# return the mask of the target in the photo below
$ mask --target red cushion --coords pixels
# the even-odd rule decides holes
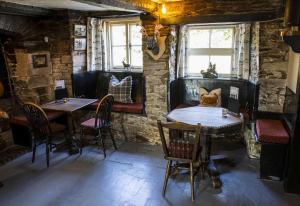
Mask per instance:
[[[175,108],[177,109],[191,107],[193,107],[193,105],[185,103],[179,105]]]
[[[12,116],[10,119],[10,123],[15,124],[21,125],[24,126],[29,126],[29,123],[27,119],[24,115],[19,115],[17,116]],[[45,111],[46,114],[49,120],[50,121],[54,120],[59,117],[65,114],[64,112],[54,111]]]
[[[119,112],[132,113],[141,114],[143,111],[143,104],[141,103],[114,103],[113,108],[112,106],[112,111],[115,112]]]
[[[130,113],[141,114],[143,111],[143,104],[141,103],[122,103],[116,102],[113,104],[112,111],[115,112],[119,112]],[[98,101],[90,105],[88,106],[96,111],[98,105],[99,101]]]
[[[256,128],[259,140],[262,143],[273,143],[284,144],[288,144],[289,140],[289,136],[282,123],[280,120],[260,119],[256,121]]]

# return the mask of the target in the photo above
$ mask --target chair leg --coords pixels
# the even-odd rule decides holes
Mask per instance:
[[[112,140],[114,148],[115,148],[116,151],[117,149],[117,148],[113,134],[111,128],[108,128],[108,130]]]
[[[79,139],[80,143],[80,156],[82,154],[83,146],[83,127],[81,127],[80,130],[80,141]]]
[[[49,149],[50,145],[49,143],[46,143],[46,157],[47,161],[46,159],[47,163],[47,167],[49,167],[49,154],[50,156],[49,152],[50,153]]]
[[[170,173],[172,162],[171,160],[168,160],[167,167],[165,173],[165,178],[164,182],[162,195],[165,196],[165,194],[167,186],[168,181],[170,174]]]
[[[194,195],[195,197],[194,190],[194,177],[193,164],[194,163],[190,162],[190,177],[191,191],[192,200],[193,202],[195,198]]]
[[[104,155],[104,158],[106,158],[106,154],[105,141],[105,135],[102,135],[101,133],[101,129],[99,129],[99,134],[98,135],[101,141],[102,146]]]
[[[33,164],[35,160],[36,148],[36,142],[34,139],[32,142],[33,146],[32,144],[32,162]]]

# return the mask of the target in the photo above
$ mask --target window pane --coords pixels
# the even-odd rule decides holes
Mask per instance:
[[[140,26],[136,24],[131,24],[129,25],[130,27],[130,35],[131,45],[142,45],[142,35],[140,31],[141,30],[141,26]]]
[[[199,73],[200,76],[200,70],[206,70],[208,68],[209,62],[209,56],[203,55],[190,55],[192,56],[188,56],[188,66],[187,64],[188,69],[188,73]]]
[[[126,62],[126,47],[124,46],[121,46],[117,47],[112,47],[112,58],[113,56],[112,61],[113,61],[112,64],[114,67],[117,66],[121,66],[123,67],[122,61],[125,60]]]
[[[210,61],[214,64],[216,64],[216,69],[218,73],[225,74],[230,74],[231,72],[231,56],[211,56]]]
[[[131,49],[131,66],[140,67],[142,67],[143,56],[142,55],[142,47],[140,46],[132,46]]]
[[[232,28],[225,28],[223,29],[212,29],[211,38],[211,48],[232,48],[233,30]]]
[[[112,45],[115,46],[122,46],[126,45],[126,26],[124,25],[113,25],[111,26],[112,38]]]
[[[209,30],[207,29],[194,29],[189,31],[188,43],[189,43],[188,47],[191,48],[209,48]]]

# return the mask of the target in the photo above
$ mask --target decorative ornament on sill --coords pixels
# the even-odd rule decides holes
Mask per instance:
[[[201,70],[201,74],[203,75],[203,78],[216,78],[218,77],[218,73],[216,71],[216,64],[212,64],[210,61],[207,71]]]
[[[140,32],[141,32],[143,36],[146,40],[147,49],[146,52],[155,60],[157,60],[161,58],[164,53],[166,49],[166,44],[165,42],[167,37],[165,36],[160,37],[160,29],[164,28],[163,27],[161,24],[157,24],[156,26],[155,24],[155,28],[153,36],[149,36],[147,33],[146,29],[142,26],[140,27],[142,28]]]

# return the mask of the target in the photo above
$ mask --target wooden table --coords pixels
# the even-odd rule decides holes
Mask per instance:
[[[76,132],[75,129],[73,114],[74,112],[87,106],[97,101],[99,99],[95,99],[75,98],[67,98],[66,101],[61,100],[59,101],[54,101],[41,105],[41,107],[45,110],[60,111],[69,113],[68,114],[69,124],[69,133],[72,138],[71,139],[70,144],[74,143],[75,138],[73,134]],[[70,153],[77,153],[78,148],[76,148],[76,151],[72,150],[70,150]],[[70,128],[72,128],[72,132],[70,129]]]
[[[191,107],[179,109],[176,109],[172,111],[167,115],[167,119],[171,121],[175,121],[184,123],[192,125],[196,125],[200,123],[203,129],[203,133],[205,137],[205,159],[207,163],[207,168],[208,173],[212,180],[213,186],[215,188],[219,188],[222,184],[220,179],[219,174],[211,157],[211,135],[216,133],[216,131],[221,129],[228,128],[239,125],[243,124],[243,118],[234,116],[228,113],[226,118],[222,116],[222,112],[223,108],[219,107],[208,107],[194,106],[196,107]]]

